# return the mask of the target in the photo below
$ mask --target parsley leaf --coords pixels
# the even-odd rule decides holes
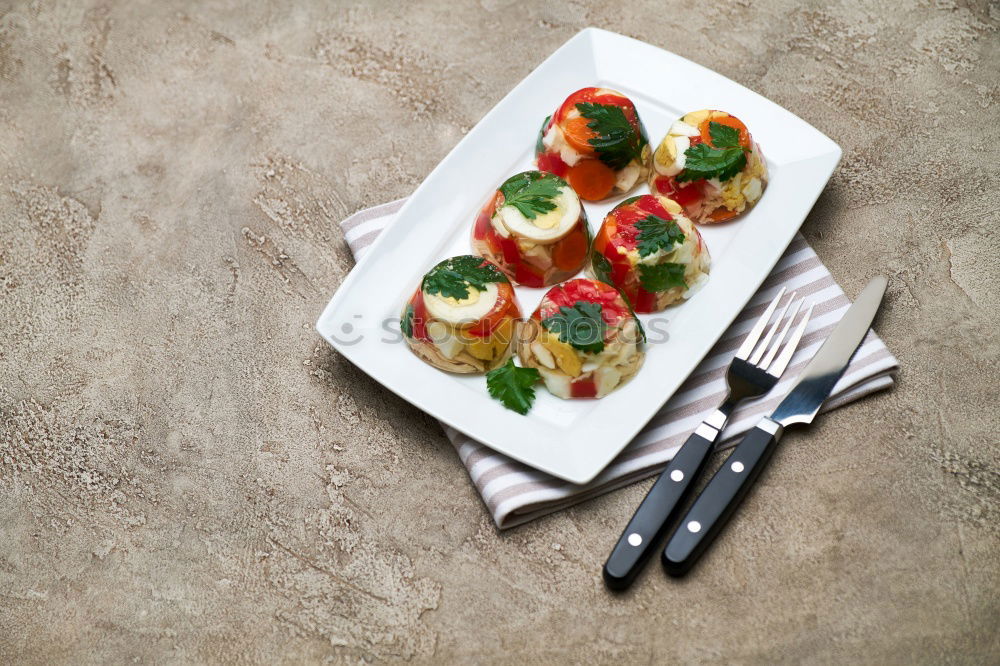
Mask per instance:
[[[717,122],[711,121],[709,124],[709,131],[712,143],[717,148],[739,148],[739,133],[737,129]]]
[[[577,349],[585,352],[600,353],[604,348],[604,338],[607,325],[601,316],[602,308],[600,304],[583,301],[578,301],[571,307],[561,306],[558,314],[552,315],[541,322],[546,329],[556,334],[559,339]]]
[[[598,154],[599,159],[612,169],[619,170],[625,167],[633,160],[641,157],[642,149],[646,142],[645,136],[630,124],[621,106],[589,103],[580,103],[575,106],[582,116],[590,120],[587,126],[599,135],[588,140]]]
[[[413,338],[413,322],[414,310],[413,305],[408,303],[405,308],[400,324],[401,330],[407,338]]]
[[[615,287],[618,291],[628,308],[634,319],[639,334],[642,341],[646,342],[646,337],[644,329],[632,306],[630,301],[626,294],[613,283],[611,277],[612,271],[612,267],[611,263],[606,256],[596,251],[592,252],[592,268],[595,275],[599,280]]]
[[[512,357],[503,365],[487,373],[486,377],[489,394],[494,398],[502,402],[505,407],[523,415],[527,413],[533,402],[535,395],[533,386],[541,377],[539,371],[534,368],[524,368],[515,366]]]
[[[608,258],[596,250],[592,252],[592,269],[596,277],[604,283],[612,284],[611,277],[612,267]]]
[[[653,254],[660,249],[668,251],[676,244],[682,243],[686,236],[674,220],[668,220],[651,214],[636,223],[636,228],[640,231],[637,237],[639,254],[643,257]]]
[[[450,297],[460,300],[469,297],[468,289],[470,285],[480,291],[484,290],[488,283],[502,282],[506,281],[506,277],[492,264],[477,256],[464,255],[451,258],[441,262],[425,275],[422,284],[422,290],[429,294],[439,293],[444,297]]]
[[[536,156],[540,155],[545,152],[545,147],[543,141],[546,129],[552,116],[550,115],[545,118],[539,131],[539,133],[536,139],[535,150]]]
[[[692,181],[716,177],[720,180],[730,180],[746,166],[746,156],[743,150],[739,148],[713,149],[703,142],[687,149],[685,167],[676,177],[677,182]]]
[[[560,193],[565,184],[560,178],[552,174],[545,174],[535,171],[529,171],[515,175],[504,182],[499,189],[504,197],[504,205],[514,206],[528,219],[534,219],[539,214],[547,213],[557,208],[554,200]]]
[[[635,322],[641,341],[645,343],[647,340],[644,328],[641,323],[639,319],[627,298],[623,293],[623,297],[627,304]]]
[[[736,129],[713,121],[709,125],[709,132],[715,148],[706,143],[698,143],[688,148],[685,152],[686,159],[684,169],[675,177],[678,182],[692,181],[711,178],[722,180],[730,180],[745,167],[747,162],[746,153],[739,143],[739,134]]]
[[[640,284],[647,292],[661,292],[673,287],[686,287],[687,285],[684,279],[685,265],[680,263],[666,262],[652,265],[639,264],[639,278]]]

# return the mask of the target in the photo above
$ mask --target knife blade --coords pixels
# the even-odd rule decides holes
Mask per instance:
[[[771,420],[779,423],[784,427],[794,423],[811,423],[819,409],[842,375],[867,332],[882,300],[889,280],[883,276],[877,276],[868,283],[836,327],[804,369],[787,395],[770,416]]]
[[[869,282],[827,339],[802,371],[791,389],[775,410],[746,434],[698,497],[668,542],[662,554],[662,562],[669,575],[680,576],[688,571],[712,542],[729,519],[770,459],[787,425],[811,423],[849,364],[852,357],[867,333],[884,295],[888,282],[886,277],[878,276]]]

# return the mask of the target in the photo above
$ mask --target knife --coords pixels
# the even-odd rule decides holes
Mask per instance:
[[[868,330],[882,300],[888,281],[885,276],[877,276],[869,282],[797,379],[796,383],[770,416],[765,416],[743,439],[701,493],[670,539],[662,555],[663,566],[670,575],[680,576],[686,573],[719,533],[770,459],[785,428],[790,425],[811,423],[843,373]]]

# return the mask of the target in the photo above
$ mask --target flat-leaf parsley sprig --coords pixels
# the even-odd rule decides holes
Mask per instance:
[[[504,197],[504,205],[514,206],[526,219],[535,219],[537,215],[547,213],[554,210],[557,206],[554,200],[560,193],[565,184],[558,176],[529,171],[513,176],[503,183],[499,189]]]
[[[623,168],[635,159],[641,158],[642,149],[645,144],[645,137],[633,127],[626,116],[622,107],[614,105],[589,103],[580,103],[575,106],[582,116],[590,121],[587,126],[598,135],[588,140],[598,154],[599,159],[609,167],[617,171]]]
[[[747,162],[746,150],[739,144],[739,133],[737,129],[711,120],[709,128],[712,144],[698,143],[685,150],[685,167],[675,178],[679,182],[716,178],[722,181],[731,179],[745,167]]]
[[[653,214],[650,214],[638,221],[635,226],[639,231],[637,238],[637,247],[639,254],[643,257],[651,255],[661,249],[666,252],[684,241],[685,235],[675,220],[668,220]]]
[[[605,345],[604,341],[607,325],[602,316],[602,308],[601,304],[584,301],[576,301],[572,307],[561,306],[558,313],[545,318],[541,323],[548,330],[555,334],[562,341],[581,351],[596,353],[603,351]]]
[[[424,276],[421,289],[428,294],[439,294],[443,297],[449,297],[461,300],[469,296],[469,285],[480,291],[485,289],[487,284],[508,280],[497,267],[481,258],[469,255],[465,255],[451,258],[440,263]]]
[[[488,391],[491,396],[499,401],[506,407],[522,415],[528,412],[533,403],[535,396],[534,386],[541,378],[539,371],[534,368],[527,368],[516,366],[512,357],[503,365],[487,373],[486,377]]]
[[[685,279],[685,265],[681,263],[669,262],[651,265],[639,264],[638,268],[640,285],[648,292],[661,292],[674,287],[687,287]]]

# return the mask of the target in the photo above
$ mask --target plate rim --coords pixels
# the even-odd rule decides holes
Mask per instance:
[[[614,432],[623,439],[620,447],[607,447],[606,455],[594,456],[585,464],[576,456],[570,456],[556,470],[549,465],[500,449],[470,433],[448,413],[441,413],[416,396],[402,394],[402,389],[385,382],[374,374],[374,369],[359,361],[349,348],[339,343],[323,323],[330,322],[341,301],[345,300],[362,273],[358,268],[370,262],[382,245],[390,242],[393,229],[404,220],[409,209],[420,202],[422,192],[441,169],[451,166],[452,156],[481,127],[486,127],[508,99],[514,96],[540,71],[564,52],[585,42],[593,57],[593,68],[600,78],[600,40],[632,42],[635,47],[657,50],[687,67],[693,67],[738,88],[770,106],[775,107],[795,118],[807,128],[812,138],[827,143],[827,149],[785,164],[783,168],[802,162],[816,162],[821,169],[821,177],[814,178],[815,190],[801,220],[787,227],[788,234],[769,268],[755,277],[754,283],[745,300],[740,298],[741,307],[733,309],[732,315],[692,367],[693,371],[758,290],[801,227],[816,201],[825,188],[842,155],[841,147],[810,124],[787,109],[732,80],[699,64],[641,40],[598,28],[588,27],[576,33],[526,75],[478,121],[474,127],[449,151],[424,179],[345,277],[318,318],[315,327],[323,339],[353,364],[393,393],[450,427],[487,447],[494,452],[520,462],[546,474],[580,485],[590,482],[627,446],[690,374],[685,375],[669,393],[665,393],[655,409],[646,417],[631,419],[632,426]],[[531,422],[531,428],[552,429],[551,424],[538,420]],[[572,428],[560,432],[571,432]]]

